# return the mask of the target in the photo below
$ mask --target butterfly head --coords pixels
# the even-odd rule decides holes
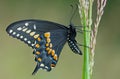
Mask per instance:
[[[73,40],[75,40],[76,34],[76,29],[73,24],[70,24],[69,27],[68,33],[70,38]]]

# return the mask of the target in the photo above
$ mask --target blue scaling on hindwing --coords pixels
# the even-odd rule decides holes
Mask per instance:
[[[39,38],[40,38],[39,42],[37,39],[35,42],[33,54],[35,55],[35,60],[37,63],[36,67],[32,74],[35,74],[38,70],[39,69],[44,69],[48,71],[50,71],[53,66],[54,68],[57,62],[57,54],[56,56],[55,51],[56,50],[52,49],[52,43],[49,41],[51,40],[49,36],[47,36],[48,33],[48,35],[51,33],[49,32],[46,33],[45,32],[43,36],[42,34]],[[46,34],[46,36],[44,35]]]

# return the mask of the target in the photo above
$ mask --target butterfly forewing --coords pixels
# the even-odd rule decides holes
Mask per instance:
[[[67,29],[68,28],[64,26],[56,23],[46,21],[38,20],[23,20],[21,21],[19,21],[11,24],[11,26],[10,24],[6,30],[8,33],[10,35],[23,41],[33,48],[35,40],[35,38],[39,37],[40,35],[46,32],[50,32],[54,30],[60,29],[66,31]]]

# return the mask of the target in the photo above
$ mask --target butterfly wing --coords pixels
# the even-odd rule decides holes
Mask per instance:
[[[9,35],[14,37],[15,38],[20,39],[20,40],[25,42],[27,44],[34,49],[33,53],[35,56],[35,60],[37,63],[36,67],[33,73],[34,75],[38,70],[39,69],[47,69],[45,70],[50,71],[53,66],[54,68],[57,62],[61,51],[67,39],[67,32],[68,28],[62,25],[55,23],[46,21],[36,20],[22,20],[24,21],[19,21],[11,24],[11,25],[8,26],[6,30]]]
[[[47,21],[37,20],[23,20],[21,21],[15,22],[8,26],[6,30],[9,35],[15,37],[13,38],[21,39],[19,40],[23,41],[31,47],[33,48],[34,46],[35,38],[33,37],[38,37],[39,35],[45,33],[43,32],[47,32],[59,29],[64,30],[65,30],[68,28],[64,26],[59,24]]]
[[[34,49],[35,59],[37,63],[36,67],[32,74],[35,74],[38,70],[39,69],[46,69],[47,71],[51,71],[51,68],[54,68],[56,65],[58,61],[60,53],[63,47],[66,42],[67,38],[66,35],[67,37],[67,33],[65,32],[62,31],[64,30],[54,30],[56,31],[48,32],[44,33],[44,35],[42,35],[40,39],[41,39],[41,42],[36,41],[35,45],[36,46],[35,51]],[[36,45],[40,45],[40,47],[37,47]],[[64,35],[66,36],[63,36]]]

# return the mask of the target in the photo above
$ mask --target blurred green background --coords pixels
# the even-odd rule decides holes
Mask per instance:
[[[82,70],[83,56],[80,56],[73,53],[70,49],[66,43],[65,47],[62,51],[59,61],[57,65],[51,72],[47,72],[43,70],[39,70],[39,72],[34,76],[31,75],[32,71],[33,71],[36,64],[34,60],[34,57],[32,53],[32,49],[27,46],[27,45],[20,41],[11,37],[9,37],[5,30],[8,25],[13,22],[18,20],[29,19],[39,19],[51,21],[59,23],[68,26],[71,14],[71,9],[70,5],[78,3],[78,0],[0,0],[0,79],[81,79]],[[93,79],[120,79],[120,0],[108,0],[107,5],[105,9],[105,12],[102,18],[98,34],[96,50],[95,59],[95,65],[93,75]],[[80,21],[78,12],[77,12],[73,19],[74,26],[75,25],[80,25]],[[83,39],[83,35],[79,35],[78,38],[78,42],[79,40],[81,44],[83,43],[79,39]],[[83,47],[80,48],[83,49]]]

